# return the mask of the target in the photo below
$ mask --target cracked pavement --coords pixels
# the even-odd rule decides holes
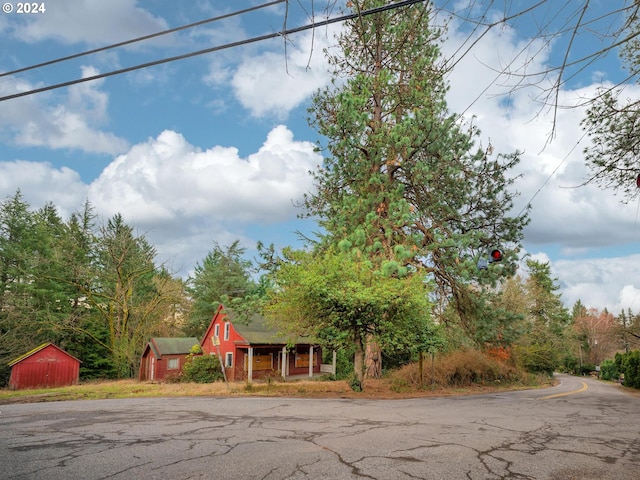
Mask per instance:
[[[0,406],[0,478],[13,480],[64,479],[261,479],[386,479],[491,480],[495,479],[604,480],[637,480],[640,476],[640,397],[627,395],[613,386],[590,379],[561,376],[561,385],[552,389],[532,390],[473,396],[385,400],[306,399],[251,397],[219,398],[207,397],[104,400],[8,405]]]

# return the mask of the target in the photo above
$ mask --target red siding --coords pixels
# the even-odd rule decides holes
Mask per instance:
[[[225,323],[227,323],[227,315],[220,307],[214,316],[201,344],[203,350],[203,354],[207,355],[212,354],[216,355],[220,354],[222,364],[225,364],[227,352],[233,353],[233,362],[236,368],[225,368],[228,382],[242,379],[242,360],[238,356],[240,349],[235,348],[237,343],[246,344],[246,340],[238,333],[230,322],[229,333],[229,338],[225,341]],[[217,349],[213,342],[215,330],[215,325],[219,325],[219,336],[217,337],[220,343]]]
[[[158,358],[148,345],[142,355],[139,377],[140,381],[158,381],[162,380],[168,375],[177,375],[181,373],[187,358],[187,354],[168,354],[162,355]],[[169,359],[178,359],[178,366],[174,369],[169,369]]]
[[[12,365],[9,386],[14,389],[24,389],[42,387],[56,387],[77,384],[79,377],[79,368],[80,362],[76,359],[52,344],[50,344]]]
[[[227,316],[221,305],[214,316],[201,343],[204,355],[213,354],[220,355],[222,364],[225,364],[227,353],[233,353],[233,366],[224,370],[228,381],[237,381],[246,379],[245,356],[248,351],[249,345],[246,339],[235,330],[233,323],[229,322],[230,326],[228,340],[224,339],[225,324],[228,320]],[[273,370],[253,370],[253,380],[273,375],[275,370],[281,370],[282,356],[281,358],[282,347],[274,345],[252,345],[254,349],[254,355],[273,355]],[[309,371],[308,366],[300,367],[295,367],[295,354],[291,352],[288,356],[288,375],[307,375]],[[321,348],[316,348],[313,353],[316,360],[313,370],[314,373],[320,373],[321,355]],[[309,354],[309,345],[300,345],[296,348],[302,353]],[[215,325],[219,325],[218,346],[214,345]]]

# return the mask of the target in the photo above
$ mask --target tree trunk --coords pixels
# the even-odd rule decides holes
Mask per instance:
[[[354,369],[354,378],[351,383],[352,390],[357,391],[362,391],[364,386],[364,364],[365,354],[362,337],[357,336],[355,340]]]
[[[382,352],[379,344],[371,338],[368,338],[366,345],[365,368],[365,378],[370,379],[382,378]]]

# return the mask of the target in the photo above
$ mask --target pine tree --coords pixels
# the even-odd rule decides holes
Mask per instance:
[[[486,307],[480,287],[512,274],[527,215],[508,217],[514,195],[509,189],[513,181],[507,174],[519,160],[519,154],[494,155],[492,147],[481,148],[478,129],[447,110],[446,98],[445,66],[442,62],[438,46],[443,32],[430,26],[430,6],[421,3],[352,19],[339,37],[337,51],[328,53],[334,79],[332,86],[317,93],[310,111],[311,123],[326,140],[324,164],[314,173],[316,193],[305,197],[307,214],[318,218],[326,234],[324,242],[335,244],[355,258],[362,256],[372,269],[384,275],[402,276],[412,271],[426,272],[433,280],[440,306],[453,305],[463,326],[470,332]],[[505,261],[480,272],[476,263],[495,245],[505,249]],[[351,1],[356,13],[386,4],[382,0]]]
[[[197,336],[203,335],[217,309],[220,304],[229,303],[226,307],[231,307],[235,300],[242,300],[257,288],[251,277],[252,262],[243,258],[246,250],[239,245],[237,240],[225,248],[216,243],[212,249],[201,262],[196,265],[194,275],[189,282],[189,290],[192,300],[192,307],[186,330],[187,334]]]

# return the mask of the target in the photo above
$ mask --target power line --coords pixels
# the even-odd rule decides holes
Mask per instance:
[[[351,14],[348,14],[333,18],[290,29],[285,29],[281,31],[250,38],[188,53],[144,63],[125,68],[91,76],[51,85],[14,94],[0,97],[0,102],[44,92],[73,85],[117,75],[158,65],[172,62],[227,49],[246,45],[262,41],[279,37],[285,37],[289,35],[315,28],[329,25],[375,14],[419,3],[423,3],[427,0],[407,0],[390,4]]]
[[[56,59],[26,67],[7,72],[0,73],[0,77],[7,76],[66,61],[112,49],[155,38],[187,29],[222,20],[279,4],[288,0],[276,0],[271,2],[230,13],[189,24],[140,37],[106,46]]]

